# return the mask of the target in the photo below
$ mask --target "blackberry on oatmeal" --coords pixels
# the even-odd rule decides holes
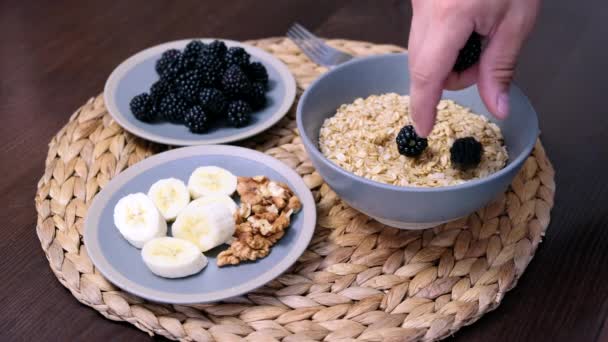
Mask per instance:
[[[395,142],[402,127],[413,124],[409,115],[409,96],[403,96],[393,93],[357,98],[353,103],[340,106],[334,116],[326,119],[320,130],[319,145],[321,152],[331,161],[345,170],[366,178],[383,183],[402,186],[437,187],[459,184],[472,179],[483,178],[502,169],[507,164],[508,156],[500,128],[485,117],[473,113],[468,109],[450,100],[442,100],[437,107],[437,122],[431,134],[427,137],[428,145],[415,159],[399,153],[399,145]],[[452,164],[450,150],[455,140],[471,136],[482,145],[483,152],[479,164],[469,168],[457,168]]]

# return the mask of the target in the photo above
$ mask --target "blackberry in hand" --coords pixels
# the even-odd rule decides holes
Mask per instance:
[[[224,42],[217,40],[212,41],[209,45],[208,44],[205,50],[206,53],[223,59],[227,51],[227,48]]]
[[[188,102],[174,93],[170,93],[160,101],[158,110],[159,110],[161,117],[170,122],[177,123],[183,123],[185,114],[189,108]]]
[[[218,116],[224,113],[226,109],[227,102],[224,96],[221,91],[215,88],[203,88],[200,93],[198,98],[200,106],[206,111],[210,114],[214,116]]]
[[[168,67],[170,67],[173,62],[181,55],[180,51],[176,49],[171,49],[166,51],[162,54],[160,59],[158,60],[157,61],[155,65],[155,69],[158,74],[158,75],[162,75]]]
[[[411,125],[407,125],[402,128],[396,137],[396,141],[399,153],[406,156],[411,157],[415,157],[420,155],[427,148],[428,142],[426,138],[419,137],[415,131],[414,127]]]
[[[453,68],[453,71],[458,72],[462,72],[470,67],[474,65],[478,62],[481,55],[481,47],[482,43],[480,34],[473,32],[467,41],[465,45],[459,52],[457,59]]]
[[[231,65],[224,73],[221,82],[223,93],[230,98],[247,97],[251,89],[251,84],[244,72],[236,65]]]
[[[229,103],[227,110],[227,120],[229,125],[237,128],[245,126],[249,124],[251,118],[250,114],[252,110],[250,106],[245,101],[241,100],[237,100]]]
[[[251,106],[253,110],[257,110],[262,108],[266,105],[265,86],[261,83],[257,82],[252,84],[250,93],[247,99]]]
[[[203,109],[201,106],[195,105],[187,112],[184,119],[187,126],[191,132],[196,133],[203,133],[209,129],[211,123],[211,119]]]
[[[451,162],[454,167],[463,170],[465,170],[476,167],[481,161],[483,150],[483,145],[473,137],[457,138],[450,149],[451,158]]]
[[[180,75],[176,81],[176,89],[179,95],[180,95],[186,100],[192,102],[196,101],[200,90],[201,82],[201,73],[197,70],[191,70],[181,75]]]
[[[225,62],[227,66],[236,65],[242,68],[249,64],[250,55],[241,47],[230,47],[227,52],[225,56]]]
[[[152,103],[150,97],[147,93],[142,93],[132,98],[130,102],[130,108],[134,116],[139,120],[145,122],[150,122],[154,120],[155,116],[152,110]]]
[[[266,88],[268,84],[268,74],[266,69],[262,63],[258,62],[254,62],[249,64],[245,70],[248,77],[251,82],[257,82],[262,83]]]

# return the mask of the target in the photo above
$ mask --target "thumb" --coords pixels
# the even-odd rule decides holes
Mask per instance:
[[[488,44],[482,55],[479,66],[478,87],[480,95],[488,110],[495,116],[500,119],[506,118],[509,113],[509,88],[513,78],[518,55],[524,40],[527,32],[522,31],[522,25],[518,25],[516,21],[505,20],[498,26],[496,31],[490,39]]]

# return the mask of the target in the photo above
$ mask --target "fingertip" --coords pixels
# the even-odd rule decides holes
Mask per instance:
[[[422,91],[416,86],[411,87],[410,96],[411,101],[410,106],[410,118],[417,134],[422,137],[427,137],[433,129],[436,115],[436,106],[441,96],[441,89],[440,87],[432,91]]]
[[[432,130],[433,126],[433,121],[434,116],[426,115],[421,116],[419,115],[415,115],[413,111],[411,115],[413,125],[417,135],[424,138],[428,136]]]
[[[432,129],[433,128],[429,128],[429,126],[425,126],[417,125],[415,122],[414,124],[414,128],[416,132],[417,135],[423,138],[427,138],[430,133],[431,133]]]
[[[501,113],[504,112],[504,103],[502,104],[503,108],[502,112],[498,110],[500,94],[502,94],[501,88],[500,84],[496,82],[493,78],[486,73],[482,72],[480,75],[477,85],[479,94],[485,106],[490,113],[495,117],[499,119],[503,119],[505,117]],[[507,101],[507,108],[508,106],[508,99]]]
[[[490,79],[482,77],[478,83],[478,90],[483,102],[490,113],[499,120],[503,120],[508,117],[510,110],[510,104],[508,92],[502,85],[490,78]]]
[[[510,109],[509,100],[509,96],[507,92],[502,92],[497,96],[496,105],[496,113],[494,113],[497,118],[501,119],[505,119],[509,114]]]

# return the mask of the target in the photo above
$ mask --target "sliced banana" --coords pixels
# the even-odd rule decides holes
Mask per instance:
[[[140,248],[148,241],[157,237],[165,236],[167,232],[167,225],[152,200],[142,193],[130,194],[120,199],[117,203],[114,209],[114,222],[119,231],[126,240],[135,247]]]
[[[229,196],[221,194],[220,195],[216,195],[204,196],[197,199],[189,203],[187,207],[199,207],[204,206],[211,203],[219,203],[225,205],[230,211],[232,215],[237,211],[238,207],[234,200]]]
[[[219,195],[223,194],[229,196],[233,194],[237,186],[237,177],[230,172],[222,168],[215,166],[205,166],[195,169],[191,175],[188,182],[188,188],[193,199],[196,199],[203,196]]]
[[[187,206],[178,216],[172,227],[172,234],[174,237],[190,241],[195,244],[204,252],[209,250],[228,241],[234,233],[235,229],[235,222],[229,209],[223,203],[208,203],[207,205],[201,206]]]
[[[180,211],[187,206],[190,200],[190,196],[187,188],[183,181],[175,178],[168,178],[166,179],[162,179],[154,183],[150,188],[148,192],[148,197],[153,201],[165,220],[171,221],[175,219]]]
[[[143,247],[141,253],[143,261],[152,272],[159,276],[167,278],[176,278],[185,277],[200,272],[208,263],[207,258],[203,255],[198,247],[192,242],[172,237],[160,237],[148,241]]]

